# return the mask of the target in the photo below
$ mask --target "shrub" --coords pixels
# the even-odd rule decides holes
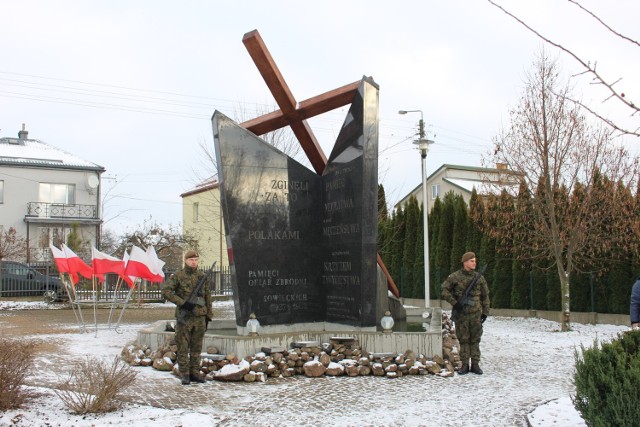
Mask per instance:
[[[575,356],[575,366],[574,381],[576,388],[576,394],[573,400],[574,405],[581,414],[587,425],[596,427],[603,426],[637,426],[640,419],[640,365],[640,331],[630,331],[618,335],[618,338],[609,343],[602,343],[600,347],[596,338],[593,348],[586,349],[581,345],[582,358],[576,349]]]
[[[69,410],[77,414],[110,412],[119,408],[122,402],[117,400],[120,394],[135,381],[137,374],[123,361],[119,357],[115,357],[111,365],[105,361],[94,358],[88,357],[83,360],[75,363],[69,373],[68,378],[59,384],[55,392]]]
[[[26,400],[35,395],[24,388],[24,380],[30,373],[35,355],[36,341],[22,341],[4,338],[0,338],[0,411],[19,408]]]

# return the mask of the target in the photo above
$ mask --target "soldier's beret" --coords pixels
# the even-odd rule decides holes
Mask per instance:
[[[199,253],[193,250],[190,250],[186,252],[185,256],[185,260],[191,258],[199,258]]]
[[[461,260],[463,263],[471,259],[476,258],[476,256],[474,252],[467,252],[465,253],[464,253],[461,259]]]

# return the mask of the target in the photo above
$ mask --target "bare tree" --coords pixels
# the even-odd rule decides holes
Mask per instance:
[[[116,253],[119,257],[123,256],[125,250],[134,245],[143,248],[150,246],[154,247],[159,258],[166,263],[165,269],[170,270],[176,270],[182,267],[182,254],[185,249],[198,249],[198,238],[188,233],[182,233],[180,227],[169,224],[167,226],[157,223],[151,216],[144,221],[142,226],[131,232],[126,233],[122,236]]]
[[[522,258],[548,259],[556,269],[561,283],[562,330],[570,329],[570,276],[591,259],[595,259],[612,246],[628,244],[634,237],[627,232],[630,220],[637,217],[620,208],[623,191],[599,191],[603,177],[631,191],[638,182],[638,158],[632,159],[624,148],[616,147],[612,140],[612,130],[603,126],[591,127],[585,118],[579,104],[568,101],[571,96],[569,86],[560,83],[556,61],[551,61],[543,51],[534,63],[533,71],[526,77],[525,88],[517,108],[510,112],[510,124],[494,138],[494,150],[483,161],[508,164],[511,169],[523,175],[520,191],[529,193],[530,209],[527,226],[507,223],[521,217],[507,212],[502,220],[505,225],[492,231],[503,241],[508,240]],[[521,235],[525,229],[526,239]]]
[[[25,238],[19,235],[14,227],[9,227],[9,229],[5,231],[4,227],[0,227],[0,262],[3,260],[18,260],[25,259],[27,254],[27,242]]]
[[[597,70],[597,61],[588,60],[578,55],[572,50],[559,43],[552,40],[541,33],[528,24],[522,19],[507,10],[492,0],[486,0],[491,4],[515,20],[546,43],[555,47],[567,54],[580,64],[584,71],[575,76],[583,75],[587,75],[591,76],[593,84],[604,87],[608,94],[603,101],[604,102],[614,99],[629,109],[631,116],[639,118],[640,107],[632,101],[622,89],[619,89],[622,78],[610,78],[603,75]],[[621,134],[640,136],[640,126],[634,124],[631,129],[624,126],[617,120],[612,119],[604,113],[600,112],[599,108],[587,106],[581,101],[572,97],[566,99],[581,106],[591,114],[604,122],[612,128]],[[639,42],[617,31],[606,23],[593,12],[583,6],[577,0],[567,0],[596,21],[598,25],[602,27],[620,41],[630,43],[636,47],[640,47]]]

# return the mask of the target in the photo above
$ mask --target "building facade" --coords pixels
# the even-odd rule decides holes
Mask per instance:
[[[196,237],[199,247],[200,265],[209,266],[216,262],[217,268],[225,268],[229,266],[226,238],[220,200],[220,193],[219,182],[215,176],[198,185],[194,188],[180,195],[183,201],[183,232]]]
[[[21,261],[34,262],[51,260],[49,244],[59,245],[66,242],[73,229],[82,242],[79,256],[88,254],[92,245],[99,247],[102,221],[101,214],[101,174],[106,170],[101,166],[79,158],[39,140],[29,139],[24,123],[17,138],[0,137],[0,226],[5,230],[14,227],[17,231],[18,236],[26,239],[27,245],[25,256]]]
[[[427,189],[427,204],[429,211],[433,208],[433,203],[437,197],[441,198],[451,190],[455,194],[460,194],[468,206],[474,187],[480,196],[498,192],[503,188],[509,188],[517,190],[519,183],[519,178],[518,174],[508,169],[507,165],[499,164],[494,168],[489,168],[444,164],[426,178]],[[416,197],[420,207],[423,203],[422,188],[422,182],[394,205],[394,209],[403,208],[412,196]]]

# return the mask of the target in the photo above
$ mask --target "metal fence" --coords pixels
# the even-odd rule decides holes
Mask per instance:
[[[38,263],[24,264],[5,261],[0,272],[0,297],[45,297],[49,300],[55,299],[60,300],[68,299],[67,294],[59,279],[59,274],[55,265],[50,263]],[[108,302],[130,300],[143,302],[164,301],[162,290],[173,272],[165,272],[165,281],[160,283],[152,283],[142,279],[131,292],[128,285],[118,278],[117,274],[106,274],[103,282],[95,285],[91,280],[81,278],[74,288],[76,299],[88,301]],[[232,294],[230,269],[226,268],[214,270],[213,275],[211,294],[215,296]],[[56,289],[57,296],[50,293],[44,294],[47,289]],[[209,268],[200,268],[205,273]],[[48,284],[45,290],[42,284],[44,283]]]

